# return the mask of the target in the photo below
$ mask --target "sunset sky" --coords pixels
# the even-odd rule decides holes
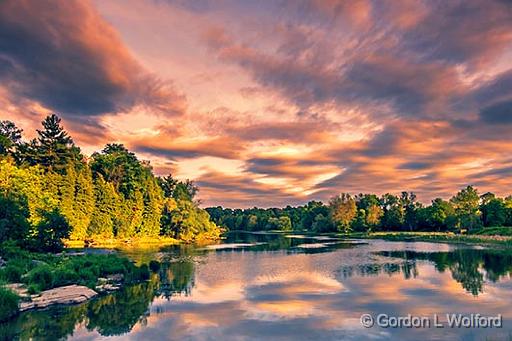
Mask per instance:
[[[50,1],[4,0],[0,2],[0,119],[14,120],[25,132],[26,138],[33,138],[42,118],[53,111],[62,117],[66,128],[86,155],[101,149],[107,142],[120,142],[152,164],[157,174],[194,179],[200,187],[199,197],[205,206],[220,205],[233,207],[300,205],[310,200],[325,200],[340,192],[398,193],[403,190],[414,191],[425,204],[434,197],[448,198],[468,183],[500,195],[512,194],[512,2],[503,0],[438,1],[294,0],[255,1],[207,0],[54,0]]]

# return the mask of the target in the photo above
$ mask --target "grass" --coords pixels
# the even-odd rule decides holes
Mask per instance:
[[[101,239],[86,241],[82,241],[64,240],[65,248],[81,248],[85,247],[108,248],[124,248],[128,247],[143,248],[147,246],[155,245],[162,246],[175,245],[180,244],[180,241],[174,238],[160,236],[158,237],[142,237],[138,238],[118,239],[114,238],[110,239]]]
[[[0,286],[0,321],[4,321],[16,315],[18,312],[19,297],[15,293],[10,290]]]
[[[150,275],[149,267],[144,264],[138,267],[127,258],[114,254],[95,254],[76,256],[72,256],[35,253],[29,253],[12,245],[0,245],[0,254],[7,262],[7,266],[0,270],[0,281],[11,283],[20,282],[25,284],[31,294],[56,287],[73,284],[85,285],[91,288],[95,287],[100,277],[116,274],[122,274],[125,282],[129,283],[147,280]]]
[[[456,234],[452,232],[393,232],[388,232],[356,233],[343,236],[358,238],[381,239],[391,241],[416,241],[437,242],[460,243],[464,243],[501,246],[508,247],[512,247],[512,236],[480,234]]]
[[[512,236],[512,227],[486,227],[471,232],[471,234],[480,235],[485,235],[504,236]]]

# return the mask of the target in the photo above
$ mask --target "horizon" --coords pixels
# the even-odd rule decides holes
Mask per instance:
[[[41,3],[9,0],[0,3],[0,119],[12,120],[23,130],[25,139],[33,138],[44,116],[55,112],[82,151],[88,155],[113,142],[122,143],[142,160],[150,160],[156,174],[194,180],[200,188],[198,196],[206,207],[266,208],[303,205],[312,200],[325,202],[341,192],[375,194],[414,192],[425,205],[438,196],[446,200],[468,185],[503,197],[512,194],[512,144],[507,136],[512,123],[512,5],[503,1],[403,2],[306,0],[256,4],[250,1],[211,2],[206,0],[186,1],[52,1],[49,7]]]

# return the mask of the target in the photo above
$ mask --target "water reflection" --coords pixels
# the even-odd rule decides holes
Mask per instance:
[[[134,340],[149,339],[162,340],[259,340],[263,339],[330,340],[363,338],[388,339],[509,339],[511,329],[512,309],[508,301],[511,290],[512,252],[458,247],[441,244],[370,241],[364,243],[311,237],[245,233],[230,235],[223,243],[230,246],[210,249],[204,247],[174,246],[156,250],[124,251],[137,261],[142,262],[157,258],[163,263],[160,271],[147,282],[128,287],[112,295],[107,295],[81,305],[24,313],[11,323],[0,325],[2,339],[94,339],[104,336]],[[453,313],[503,314],[505,326],[502,330],[443,329],[437,330],[362,328],[358,320],[361,313],[400,315],[414,314],[421,315]]]

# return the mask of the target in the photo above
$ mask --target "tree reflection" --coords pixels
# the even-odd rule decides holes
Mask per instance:
[[[90,331],[96,331],[103,336],[111,336],[129,333],[137,323],[144,325],[150,313],[149,308],[155,297],[163,296],[169,299],[176,294],[189,295],[194,284],[194,263],[190,260],[181,259],[180,261],[164,262],[158,274],[153,274],[149,281],[128,286],[115,293],[99,297],[81,305],[55,307],[48,310],[27,312],[6,323],[0,324],[0,340],[24,340],[28,339],[45,340],[57,340],[64,339],[73,334],[78,325],[83,325]]]
[[[377,254],[384,256],[404,259],[406,265],[419,260],[428,261],[434,263],[436,270],[440,272],[450,271],[453,279],[460,283],[465,290],[476,296],[483,292],[485,280],[496,282],[505,276],[509,276],[512,271],[512,252],[505,250],[488,250],[466,249],[459,249],[449,252],[431,252],[399,251],[381,252]],[[404,274],[405,278],[409,278],[405,272]]]

